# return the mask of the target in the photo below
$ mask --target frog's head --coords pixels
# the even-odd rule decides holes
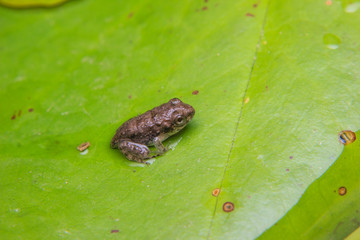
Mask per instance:
[[[193,117],[195,113],[195,111],[193,107],[187,104],[183,103],[180,99],[176,98],[172,98],[168,103],[170,105],[168,114],[168,119],[170,124],[169,133],[172,135],[178,132],[182,129],[190,122]]]

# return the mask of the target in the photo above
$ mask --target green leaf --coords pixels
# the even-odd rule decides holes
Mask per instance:
[[[258,239],[333,239],[343,239],[358,228],[360,224],[360,206],[359,202],[360,192],[360,188],[358,180],[360,173],[360,168],[358,163],[360,155],[359,149],[360,147],[360,141],[356,140],[353,144],[347,145],[339,158],[321,177],[311,184],[299,201],[284,217]]]
[[[0,0],[0,5],[2,5],[6,7],[15,8],[31,8],[48,7],[46,8],[59,6],[62,4],[70,0]]]
[[[177,2],[155,1],[73,1],[54,9],[14,10],[0,7],[0,80],[0,170],[0,237],[6,239],[20,238],[27,239],[105,239],[111,238],[138,239],[253,239],[277,222],[299,200],[305,189],[329,167],[340,154],[342,148],[336,136],[343,129],[360,129],[359,96],[359,51],[357,23],[360,19],[359,12],[347,13],[341,2],[335,1],[328,5],[322,1],[183,1]],[[157,159],[150,167],[128,161],[120,152],[109,147],[110,141],[118,126],[128,119],[165,102],[176,96],[197,109],[193,121],[182,132],[167,141],[176,148]],[[75,147],[86,140],[92,143],[87,154],[81,156]],[[224,212],[221,208],[225,202],[234,202],[234,212]],[[221,188],[220,196],[214,197],[211,193],[214,188]],[[339,39],[337,48],[327,46],[334,45],[333,35]]]

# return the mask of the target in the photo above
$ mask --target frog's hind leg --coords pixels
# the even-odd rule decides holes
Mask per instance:
[[[146,159],[149,159],[153,157],[153,156],[150,155],[150,151],[148,147],[145,145],[140,144],[128,141],[124,140],[126,141],[121,141],[118,145],[119,148],[121,152],[125,155],[127,159],[138,162],[143,163],[144,163]]]

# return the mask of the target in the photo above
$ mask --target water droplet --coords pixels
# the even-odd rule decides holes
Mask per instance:
[[[360,10],[360,1],[347,0],[343,0],[343,7],[345,12],[348,13],[353,13],[357,11],[359,8]]]
[[[329,33],[324,35],[323,40],[324,44],[328,47],[327,48],[332,49],[336,49],[340,46],[339,45],[341,42],[340,38],[333,34]]]
[[[223,205],[223,211],[228,212],[230,212],[234,210],[234,204],[231,202],[225,202]]]
[[[176,142],[170,144],[170,142],[168,146],[167,145],[168,149],[172,149],[170,150],[174,151],[179,142],[183,139],[182,138],[181,136]]]
[[[353,132],[349,130],[344,130],[346,131],[341,131],[339,134],[339,140],[342,144],[347,145],[353,143],[356,139],[356,134]]]
[[[151,160],[147,160],[146,163],[148,165],[152,165],[155,161],[155,159],[149,159]]]
[[[88,149],[83,150],[85,151],[80,152],[81,155],[86,155],[88,153]]]

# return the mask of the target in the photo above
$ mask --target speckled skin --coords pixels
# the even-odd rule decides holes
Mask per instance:
[[[195,112],[193,107],[176,98],[173,98],[168,102],[152,109],[136,117],[132,118],[125,122],[117,129],[116,133],[112,139],[111,144],[111,148],[117,148],[130,160],[138,162],[143,162],[147,159],[161,155],[166,152],[166,148],[163,146],[162,142],[172,135],[178,132],[186,126],[194,116]],[[156,146],[156,152],[151,153],[147,146]]]

